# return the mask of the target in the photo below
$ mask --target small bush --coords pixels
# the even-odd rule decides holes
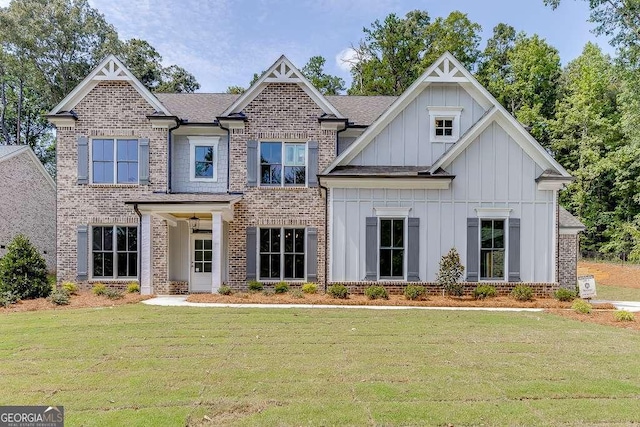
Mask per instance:
[[[301,289],[303,293],[310,294],[316,294],[318,289],[317,285],[314,283],[306,283],[304,284],[303,284]]]
[[[571,307],[576,313],[584,314],[588,314],[591,313],[592,309],[592,305],[589,303],[581,299],[576,299],[573,303]]]
[[[287,283],[283,282],[280,282],[276,284],[274,290],[276,294],[283,294],[288,292],[289,290],[289,286]]]
[[[228,286],[227,285],[223,285],[218,289],[218,293],[222,295],[232,295],[233,293],[232,289]]]
[[[0,260],[0,292],[7,291],[16,295],[21,299],[31,299],[47,297],[52,292],[52,287],[47,278],[47,269],[45,260],[35,247],[34,247],[26,236],[19,234],[8,244],[6,254]]]
[[[341,299],[347,299],[349,294],[348,289],[345,285],[339,284],[333,284],[335,285],[331,285],[328,289],[328,293],[334,298]]]
[[[522,285],[518,285],[511,291],[511,296],[515,299],[519,301],[531,301],[533,298],[533,290],[530,286]]]
[[[292,297],[295,298],[301,299],[304,298],[304,293],[302,290],[298,289],[295,289],[290,292]]]
[[[424,286],[416,285],[407,285],[404,291],[404,295],[407,300],[416,300],[420,298],[425,295],[425,290]]]
[[[61,289],[65,291],[70,295],[77,295],[79,289],[77,284],[73,282],[70,281],[62,282]]]
[[[112,300],[122,299],[124,296],[123,292],[120,291],[115,289],[108,288],[104,291],[103,295]]]
[[[614,319],[619,322],[626,321],[633,321],[636,319],[635,318],[634,314],[628,311],[624,310],[620,310],[615,312],[614,313]]]
[[[382,286],[376,285],[372,286],[370,286],[366,288],[364,293],[366,297],[372,300],[377,299],[388,299],[388,293],[386,289]]]
[[[107,289],[105,285],[101,283],[97,283],[93,286],[92,291],[92,293],[97,296],[101,296],[106,294],[105,293]]]
[[[459,255],[456,249],[452,248],[448,253],[441,258],[439,266],[439,271],[437,274],[436,280],[441,287],[446,291],[448,295],[457,296],[462,296],[464,290],[463,286],[459,281],[463,274],[464,270],[464,266],[461,264]]]
[[[47,299],[52,303],[58,305],[68,305],[70,302],[70,293],[66,289],[62,288],[61,289],[57,289],[53,291]]]
[[[271,289],[266,289],[262,291],[262,292],[264,296],[271,296],[275,295],[275,291]]]
[[[132,282],[128,284],[126,289],[127,293],[140,293],[140,288],[139,284],[135,282]]]
[[[15,293],[8,291],[2,291],[4,292],[0,292],[0,306],[5,308],[8,307],[13,304],[17,303],[20,299]]]
[[[255,281],[249,281],[248,284],[248,290],[251,292],[259,292],[263,290],[264,288],[262,283],[254,280]]]
[[[478,285],[473,292],[473,297],[477,300],[482,300],[486,298],[497,297],[497,291],[495,287],[490,285]]]
[[[573,301],[577,296],[576,292],[564,288],[560,288],[554,292],[554,298],[560,301],[567,302]]]

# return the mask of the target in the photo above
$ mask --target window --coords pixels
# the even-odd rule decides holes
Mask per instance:
[[[480,280],[505,280],[505,219],[482,219],[480,231]]]
[[[95,278],[133,278],[137,277],[137,227],[117,226],[93,226],[92,231],[92,276]]]
[[[92,139],[92,182],[99,184],[129,184],[138,182],[138,139]]]
[[[190,181],[217,181],[217,150],[219,138],[201,137],[189,137],[190,147]]]
[[[260,142],[260,185],[271,186],[306,185],[306,143],[280,142]]]
[[[432,142],[455,142],[459,139],[460,127],[460,120],[462,109],[462,107],[428,107],[430,119],[430,134]]]
[[[379,275],[381,279],[404,279],[404,254],[405,240],[404,236],[405,232],[404,227],[405,219],[380,219],[380,239],[379,262]]]
[[[262,228],[259,232],[259,243],[260,279],[269,280],[303,280],[305,276],[305,228]]]
[[[194,242],[194,266],[195,272],[201,272],[208,273],[212,272],[212,239],[196,239]]]

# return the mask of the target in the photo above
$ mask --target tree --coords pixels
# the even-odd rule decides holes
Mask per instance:
[[[153,46],[144,40],[134,38],[129,40],[124,43],[118,53],[118,55],[125,65],[140,81],[144,86],[153,91],[161,84],[163,68],[161,64],[162,57]]]
[[[516,38],[516,30],[511,26],[500,22],[493,30],[493,36],[488,40],[485,48],[481,55],[476,77],[481,84],[504,106],[508,106],[507,93],[511,69],[509,59],[509,53],[513,50]]]
[[[326,62],[325,58],[321,56],[312,56],[301,70],[302,74],[324,95],[336,95],[345,90],[345,86],[344,80],[339,77],[324,73],[323,68]]]
[[[246,90],[246,89],[240,86],[228,86],[226,90],[226,93],[231,94],[243,94]]]
[[[467,15],[459,11],[453,11],[445,18],[439,17],[426,29],[425,51],[422,62],[422,68],[425,69],[431,65],[434,61],[444,53],[448,51],[454,55],[467,69],[472,70],[474,69],[480,55],[479,46],[481,38],[479,34],[483,29],[480,25],[469,20]]]
[[[0,292],[10,292],[22,299],[30,299],[46,297],[50,294],[52,289],[47,280],[46,262],[37,250],[25,235],[17,235],[7,247],[7,252],[4,257],[0,258]]]
[[[193,75],[180,66],[172,65],[162,70],[162,79],[155,92],[186,93],[192,93],[199,89],[200,85]]]

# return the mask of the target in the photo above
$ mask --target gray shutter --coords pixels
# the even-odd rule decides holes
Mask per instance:
[[[420,282],[419,271],[419,238],[420,240],[419,227],[420,222],[419,218],[408,218],[408,238],[407,251],[408,249],[407,258],[407,281],[412,282]]]
[[[477,282],[479,278],[479,253],[480,249],[479,240],[479,218],[467,218],[467,258],[466,262],[467,276],[467,282]]]
[[[83,136],[79,135],[81,136],[77,136],[77,152],[78,156],[77,171],[78,174],[77,179],[77,184],[85,185],[89,183],[89,153],[88,140],[87,136]]]
[[[508,221],[509,227],[508,250],[509,261],[508,272],[508,282],[519,282],[520,280],[520,218],[510,218]]]
[[[149,138],[142,138],[138,140],[139,159],[138,157],[139,165],[139,185],[149,185]]]
[[[317,176],[318,172],[318,141],[308,141],[308,187],[318,187],[318,180]]]
[[[246,280],[249,281],[256,280],[257,276],[256,274],[257,272],[256,253],[257,249],[257,231],[256,227],[248,227],[246,231]]]
[[[317,266],[318,262],[317,249],[317,228],[313,227],[309,227],[307,230],[306,261],[307,265],[307,282],[313,282],[317,281]]]
[[[377,236],[378,224],[378,217],[366,217],[366,233],[365,235],[366,239],[365,243],[366,257],[365,259],[366,263],[366,273],[365,280],[373,281],[377,280],[378,272],[377,266],[378,262],[377,252],[378,250],[378,240]]]
[[[256,140],[251,140],[247,142],[247,187],[257,187],[258,164],[257,166],[258,157],[257,148],[258,144]]]
[[[88,227],[85,225],[79,225],[77,228],[77,280],[83,281],[88,279]]]

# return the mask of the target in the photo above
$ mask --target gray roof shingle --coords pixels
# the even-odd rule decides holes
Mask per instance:
[[[573,228],[584,229],[585,225],[581,223],[579,219],[574,216],[564,208],[561,205],[559,208],[559,226],[562,228]]]
[[[18,151],[25,149],[28,146],[22,145],[0,145],[0,161],[6,156],[8,156]]]

